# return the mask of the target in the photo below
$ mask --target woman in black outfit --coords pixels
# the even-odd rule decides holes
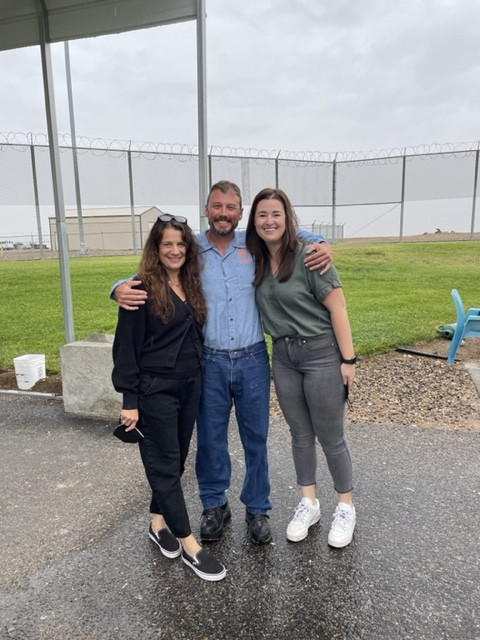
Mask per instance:
[[[137,277],[149,294],[146,303],[133,312],[120,309],[113,347],[114,364],[112,378],[115,389],[123,395],[121,418],[128,432],[138,426],[144,437],[139,441],[140,451],[147,478],[152,490],[150,539],[157,544],[164,557],[175,558],[182,555],[182,560],[202,578],[211,581],[221,580],[226,574],[225,567],[201,547],[192,534],[180,480],[184,469],[199,403],[201,386],[202,326],[206,319],[207,309],[201,286],[197,242],[185,218],[164,213],[157,219],[146,242]]]

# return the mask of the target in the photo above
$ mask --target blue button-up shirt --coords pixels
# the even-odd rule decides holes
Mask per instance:
[[[199,242],[202,262],[202,284],[208,307],[208,320],[204,327],[205,345],[211,348],[232,350],[246,347],[264,340],[264,336],[255,299],[255,289],[253,283],[255,272],[254,260],[246,247],[244,231],[238,231],[235,235],[224,255],[208,241],[206,233],[196,235]]]

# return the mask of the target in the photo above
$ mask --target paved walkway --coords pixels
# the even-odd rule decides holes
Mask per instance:
[[[257,549],[247,540],[243,507],[238,500],[244,462],[233,420],[230,439],[235,481],[231,491],[232,521],[222,542],[209,545],[230,569],[227,578],[219,583],[204,583],[178,559],[169,560],[160,555],[147,538],[149,493],[136,447],[120,443],[111,436],[111,424],[65,415],[62,402],[0,395],[0,430],[2,442],[1,517],[0,637],[33,640],[175,640],[272,639],[276,640],[345,639],[480,640],[479,481],[480,433],[365,425],[348,428],[355,468],[358,524],[353,543],[343,551],[329,548],[326,541],[335,499],[321,458],[320,497],[323,517],[303,543],[287,543],[284,532],[298,499],[286,425],[281,418],[272,419],[270,443],[274,543]],[[200,509],[191,454],[184,483],[194,531],[198,531]]]

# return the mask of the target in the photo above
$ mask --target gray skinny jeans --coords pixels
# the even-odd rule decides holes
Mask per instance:
[[[292,454],[297,477],[297,483],[301,486],[315,485],[317,465],[315,438],[317,438],[324,452],[333,481],[335,490],[339,493],[346,493],[352,490],[352,465],[350,453],[344,432],[345,393],[340,370],[340,355],[335,339],[331,337],[312,339],[304,339],[295,337],[275,339],[273,346],[273,375],[277,396],[292,436]]]

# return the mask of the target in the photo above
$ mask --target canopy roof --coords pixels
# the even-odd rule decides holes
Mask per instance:
[[[48,15],[49,33],[49,42],[55,42],[115,33],[194,19],[197,17],[196,0],[2,0],[0,4],[0,50],[4,50],[41,44],[38,16],[45,10]]]
[[[50,43],[116,33],[194,19],[197,23],[197,84],[199,139],[199,187],[200,203],[206,202],[207,184],[206,101],[205,84],[205,0],[0,0],[0,51],[30,46],[41,45],[42,65],[53,188],[58,241],[66,342],[72,342],[74,338],[73,311],[65,214],[53,89],[53,75],[50,48]],[[71,123],[75,119],[71,109]],[[77,202],[81,222],[81,208]],[[131,210],[132,220],[135,213]]]

